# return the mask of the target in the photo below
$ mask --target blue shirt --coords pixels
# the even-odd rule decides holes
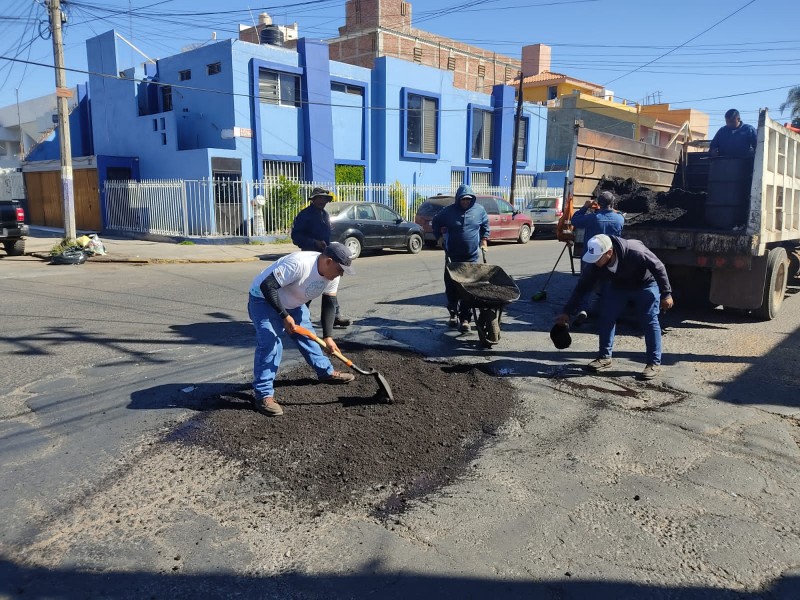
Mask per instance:
[[[586,243],[592,237],[599,234],[603,234],[611,236],[620,236],[624,225],[624,217],[619,213],[609,208],[605,209],[601,209],[593,213],[587,213],[587,208],[583,207],[572,215],[571,222],[574,227],[582,228],[585,230],[584,237],[584,248]]]
[[[726,156],[743,158],[753,156],[754,154],[757,142],[757,135],[756,130],[751,126],[740,122],[740,126],[735,129],[724,126],[718,130],[711,142],[710,149],[712,153],[718,150],[721,156]]]

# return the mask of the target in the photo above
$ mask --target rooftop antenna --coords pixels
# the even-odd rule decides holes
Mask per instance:
[[[130,46],[134,50],[150,62],[156,65],[156,61],[145,54],[139,49],[119,33],[115,31],[115,36]]]

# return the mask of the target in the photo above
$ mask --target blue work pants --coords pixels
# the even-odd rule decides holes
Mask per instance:
[[[286,334],[283,324],[283,320],[274,309],[262,298],[249,294],[248,312],[256,331],[256,347],[254,356],[253,379],[253,386],[256,397],[260,399],[274,397],[274,381],[281,362],[283,347],[282,337]],[[334,370],[332,363],[317,342],[298,334],[293,338],[306,362],[314,368],[318,378],[323,379],[333,374]],[[287,311],[298,324],[309,330],[313,330],[308,307],[303,305]]]
[[[635,313],[644,332],[646,346],[647,364],[660,365],[662,349],[661,344],[661,328],[659,320],[660,300],[660,291],[655,281],[645,287],[634,289],[620,289],[611,284],[604,286],[601,298],[600,318],[598,326],[599,330],[599,357],[604,358],[611,358],[612,354],[617,320],[626,308],[629,302],[633,303]]]

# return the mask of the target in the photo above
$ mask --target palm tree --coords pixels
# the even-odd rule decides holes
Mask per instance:
[[[795,86],[789,90],[786,101],[780,105],[779,109],[782,114],[788,108],[790,112],[790,117],[792,120],[792,125],[795,127],[800,127],[800,86]]]

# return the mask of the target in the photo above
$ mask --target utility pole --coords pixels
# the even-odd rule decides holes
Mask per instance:
[[[62,13],[60,7],[60,0],[48,0],[48,4],[52,34],[55,70],[61,162],[62,194],[62,201],[64,221],[64,239],[76,239],[76,231],[73,177],[68,107],[68,100],[72,95],[71,90],[66,87],[66,74],[64,68],[64,63],[62,33]]]
[[[19,142],[19,157],[21,163],[24,158],[24,137],[23,131],[21,125],[21,116],[19,102],[19,88],[16,88],[16,105],[18,116],[18,126],[20,139]]]
[[[516,110],[514,132],[513,152],[512,159],[512,167],[510,185],[510,202],[513,206],[515,202],[516,184],[517,158],[519,140],[519,132],[521,117],[523,98],[523,72],[519,70],[519,80],[517,106]]]

